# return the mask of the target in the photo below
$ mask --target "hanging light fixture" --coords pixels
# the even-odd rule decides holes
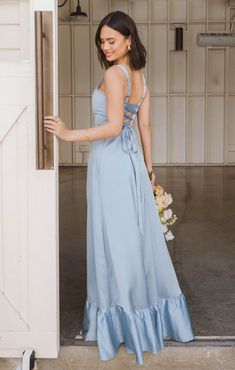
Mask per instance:
[[[85,12],[81,11],[80,1],[78,0],[78,5],[77,3],[76,11],[71,13],[70,15],[73,16],[77,17],[78,16],[83,16],[88,17],[88,16]]]
[[[81,0],[78,0],[77,3],[76,11],[71,13],[70,16],[73,17],[83,16],[84,17],[88,17],[88,15],[84,12],[81,10],[80,1]],[[67,0],[66,0],[60,5],[57,6],[59,7],[63,7],[67,2]]]

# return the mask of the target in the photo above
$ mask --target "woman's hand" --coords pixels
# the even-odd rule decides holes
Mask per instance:
[[[63,121],[57,116],[45,116],[44,119],[44,126],[47,131],[54,134],[60,139],[65,141],[69,141],[69,134],[71,130],[68,129]]]

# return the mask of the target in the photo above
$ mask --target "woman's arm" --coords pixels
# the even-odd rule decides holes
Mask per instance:
[[[45,117],[44,124],[47,131],[53,133],[61,139],[65,141],[90,141],[108,138],[118,136],[121,132],[123,124],[124,108],[125,85],[122,71],[117,66],[113,66],[104,71],[104,83],[106,98],[106,107],[108,122],[98,126],[86,129],[70,130],[66,127],[65,123],[60,120],[59,117],[49,116]]]
[[[150,94],[148,84],[146,88],[146,93],[143,101],[137,114],[137,118],[138,126],[140,133],[142,148],[143,148],[144,160],[148,171],[149,173],[152,169],[152,151],[151,147],[152,143],[152,132],[150,118]]]

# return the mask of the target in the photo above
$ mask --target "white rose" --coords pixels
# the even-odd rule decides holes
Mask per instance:
[[[170,217],[171,219],[171,217],[173,213],[171,209],[166,209],[168,210],[164,210],[164,217],[167,221]]]
[[[174,239],[174,237],[171,231],[168,231],[165,235],[165,237],[167,241],[170,240]]]
[[[164,204],[167,206],[169,206],[172,202],[173,201],[172,198],[171,194],[168,194],[168,192],[165,196],[164,200]]]

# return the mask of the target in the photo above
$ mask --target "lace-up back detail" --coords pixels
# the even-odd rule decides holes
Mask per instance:
[[[143,89],[141,98],[139,102],[137,103],[129,103],[129,99],[131,92],[131,80],[128,69],[122,64],[117,64],[117,66],[121,68],[125,75],[126,76],[128,85],[127,94],[125,97],[124,104],[124,119],[123,126],[126,122],[127,123],[131,125],[134,120],[143,100],[145,96],[146,90],[146,82],[145,77],[143,71],[141,71],[142,75],[143,85]],[[101,95],[105,97],[105,95],[99,88],[104,78],[102,78],[99,82],[96,89]]]
[[[140,107],[145,95],[146,91],[146,82],[145,77],[143,71],[141,71],[142,75],[143,85],[143,89],[141,98],[139,102],[140,103],[129,103],[129,99],[131,92],[131,80],[128,69],[122,64],[117,64],[123,71],[127,79],[128,87],[127,94],[125,98],[124,105],[124,110],[125,108],[124,115],[124,123],[132,124]]]

